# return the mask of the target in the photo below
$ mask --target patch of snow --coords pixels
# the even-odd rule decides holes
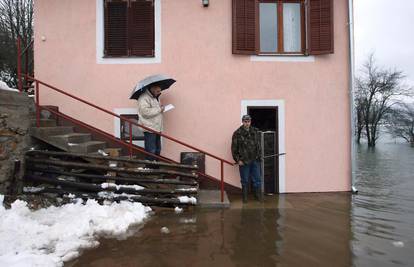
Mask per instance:
[[[132,188],[138,191],[141,190],[145,189],[144,187],[137,185],[121,185],[122,188]]]
[[[197,199],[195,197],[182,196],[178,197],[178,198],[181,203],[188,203],[195,204],[197,203]]]
[[[104,156],[107,156],[110,155],[103,150],[99,149],[98,152],[100,154]]]
[[[44,187],[23,187],[23,192],[34,193],[39,192],[45,189],[44,188]]]
[[[183,209],[179,207],[175,207],[174,211],[176,212],[174,213],[182,213],[183,211]]]
[[[101,188],[105,189],[111,187],[115,187],[118,191],[121,188],[132,188],[138,191],[144,189],[144,187],[137,185],[118,185],[114,183],[102,183],[101,186]]]
[[[19,92],[19,90],[15,89],[13,89],[9,87],[8,86],[5,82],[1,81],[0,82],[0,90],[10,91]]]
[[[101,188],[105,189],[111,187],[116,187],[117,191],[119,189],[119,185],[118,187],[115,183],[102,183],[101,186]]]
[[[113,198],[122,196],[123,197],[128,197],[126,198],[130,199],[130,197],[136,197],[140,195],[125,194],[127,193],[118,194],[113,192],[104,191],[100,191],[102,192],[98,192],[98,196],[102,198],[113,199]]]
[[[177,189],[176,190],[176,191],[189,192],[196,192],[197,190],[197,188],[179,188]]]
[[[97,237],[101,235],[117,236],[126,233],[130,225],[142,223],[145,218],[149,216],[151,208],[144,206],[140,203],[133,203],[125,201],[103,206],[99,205],[95,200],[89,200],[84,204],[80,201],[58,207],[51,207],[34,211],[29,210],[26,202],[17,200],[12,204],[10,209],[6,209],[2,206],[4,197],[0,194],[0,266],[39,266],[46,267],[63,266],[64,262],[72,259],[78,256],[81,249],[95,247],[99,245]]]
[[[169,234],[170,232],[170,230],[166,227],[165,226],[161,228],[160,232],[164,234]]]

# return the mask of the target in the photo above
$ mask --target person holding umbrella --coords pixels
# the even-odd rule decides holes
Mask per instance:
[[[154,75],[146,78],[138,83],[138,84],[134,89],[131,95],[130,99],[137,99],[138,123],[152,130],[143,129],[144,135],[145,150],[150,153],[157,155],[160,155],[161,151],[161,138],[159,134],[163,131],[163,118],[164,106],[162,106],[159,99],[162,90],[169,88],[175,81],[175,80],[163,75]],[[153,157],[147,156],[147,160],[157,160]]]

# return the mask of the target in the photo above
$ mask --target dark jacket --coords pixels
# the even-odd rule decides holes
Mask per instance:
[[[237,162],[241,160],[243,163],[247,164],[255,160],[260,160],[261,155],[260,142],[260,137],[259,132],[257,128],[251,127],[247,130],[242,124],[234,133],[233,132],[231,150],[232,148],[232,155],[235,161]]]

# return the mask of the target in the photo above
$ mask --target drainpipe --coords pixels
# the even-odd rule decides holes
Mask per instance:
[[[355,116],[354,93],[354,88],[355,80],[354,73],[355,75],[354,48],[354,27],[353,0],[348,0],[349,30],[349,73],[350,77],[349,94],[350,112],[351,134],[351,189],[353,194],[359,192],[355,186],[356,166],[356,153],[355,130]]]

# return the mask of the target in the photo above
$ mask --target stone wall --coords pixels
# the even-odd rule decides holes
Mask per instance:
[[[34,103],[33,99],[24,94],[14,91],[0,90],[0,194],[7,194],[10,190],[14,167],[14,160],[21,160],[23,163],[23,154],[31,145],[30,137],[28,134],[28,130],[34,117]],[[12,186],[15,187],[16,183]]]

